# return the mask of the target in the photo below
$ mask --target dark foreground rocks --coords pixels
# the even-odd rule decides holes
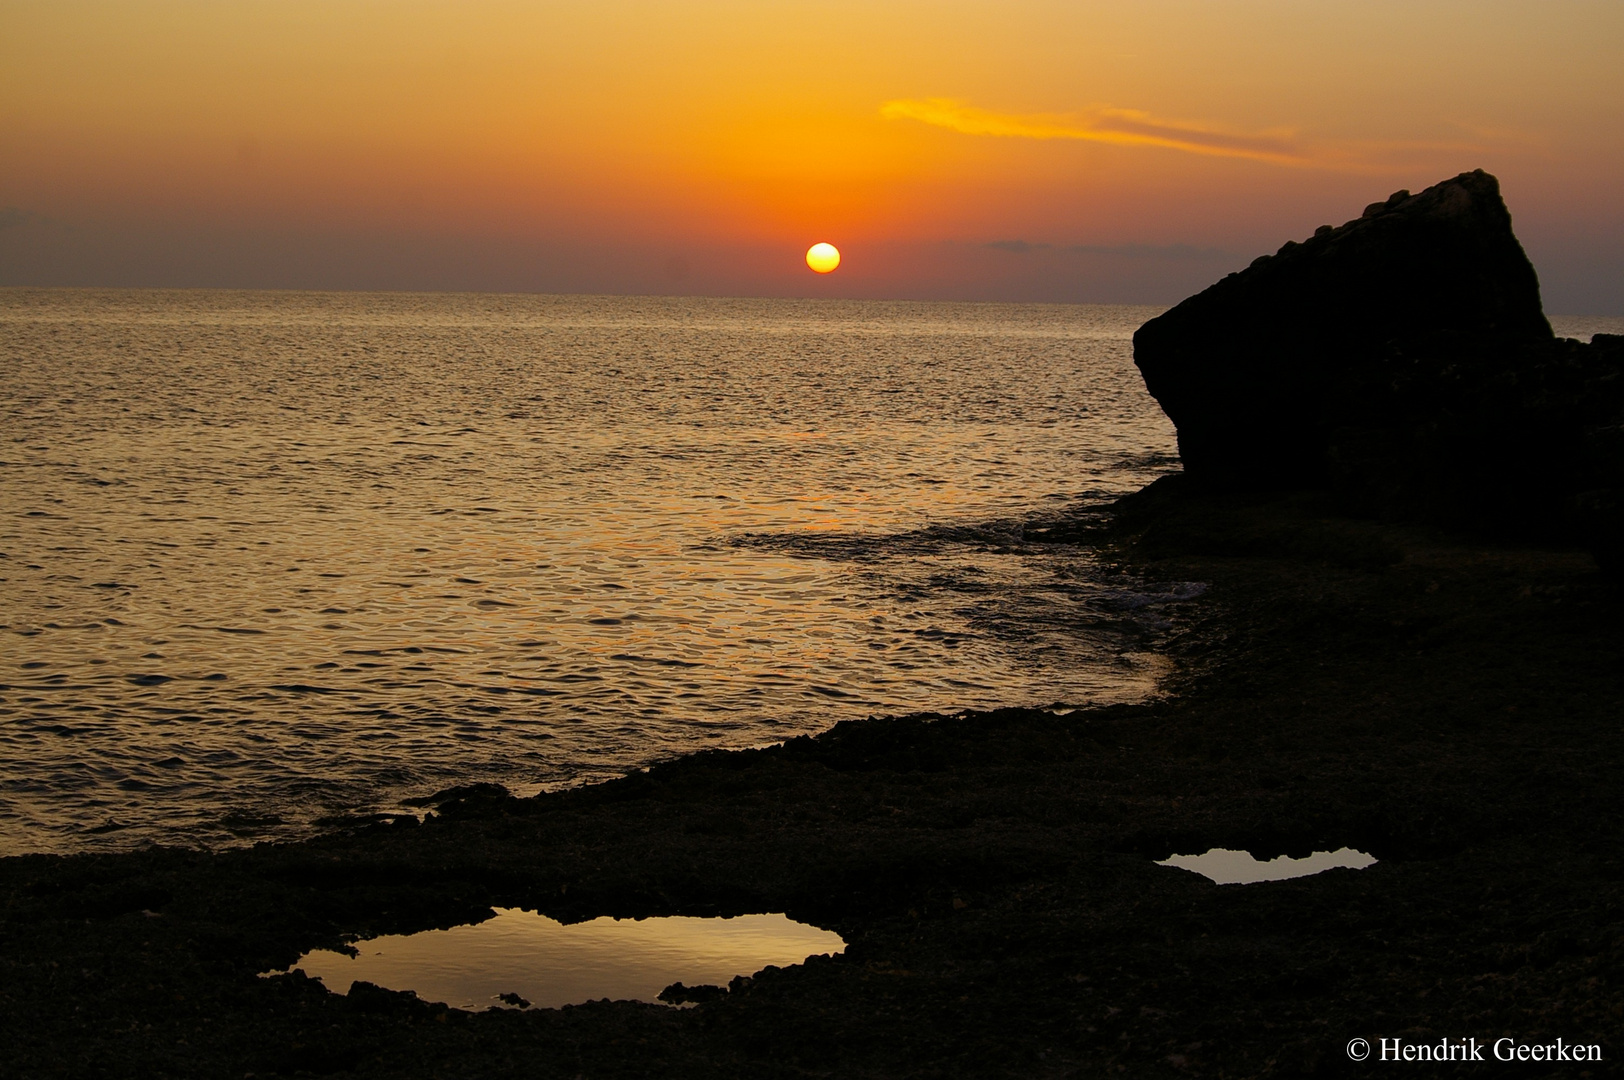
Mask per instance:
[[[1476,170],[1414,194],[1399,192],[1339,227],[1325,226],[1303,242],[1291,242],[1145,324],[1135,336],[1135,355],[1150,390],[1177,426],[1185,470],[1197,482],[1223,489],[1319,488],[1337,491],[1350,509],[1403,519],[1426,520],[1506,536],[1565,541],[1588,537],[1614,559],[1618,496],[1624,488],[1624,339],[1603,336],[1591,344],[1555,339],[1542,312],[1537,278],[1516,237],[1495,177]]]
[[[1619,593],[1584,552],[1487,544],[1335,515],[1317,496],[1192,495],[1173,481],[1128,501],[1113,543],[1122,561],[1150,575],[1212,585],[1181,617],[1169,699],[1054,716],[1028,711],[854,723],[763,751],[695,755],[609,784],[522,801],[480,788],[445,798],[429,820],[374,825],[300,844],[209,854],[179,851],[0,860],[0,1076],[719,1077],[1365,1076],[1396,1066],[1348,1059],[1351,1038],[1599,1044],[1604,1063],[1520,1068],[1517,1075],[1607,1076],[1624,1052],[1624,737]],[[259,978],[315,946],[477,920],[493,906],[526,906],[562,918],[783,911],[842,933],[845,956],[758,974],[686,1010],[626,1002],[467,1014],[362,984],[343,997],[299,976]],[[1221,887],[1151,860],[1221,846],[1298,855],[1347,845],[1376,854],[1376,866],[1285,882]],[[1483,1068],[1413,1064],[1434,1076]]]

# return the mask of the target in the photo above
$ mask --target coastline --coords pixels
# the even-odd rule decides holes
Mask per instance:
[[[438,805],[433,820],[398,819],[295,843],[208,854],[173,850],[0,860],[7,1066],[17,1075],[698,1076],[1296,1075],[1364,1072],[1344,1051],[1350,1038],[1599,1043],[1607,1061],[1624,1052],[1624,879],[1616,771],[1622,758],[1619,591],[1584,552],[1485,542],[1433,529],[1340,517],[1323,496],[1201,496],[1172,479],[1122,500],[1116,525],[1096,538],[1119,564],[1150,577],[1210,582],[1168,647],[1177,669],[1162,700],[1055,715],[1025,710],[851,722],[765,750],[697,753],[614,782],[519,800],[476,789]],[[259,979],[310,948],[473,921],[495,906],[532,908],[559,919],[783,911],[843,935],[843,956],[765,973],[694,1009],[606,1002],[554,1011],[459,1013],[379,990],[339,997],[297,976]],[[1376,866],[1251,886],[1219,886],[1152,860],[1219,846],[1298,856],[1347,845],[1375,854]]]

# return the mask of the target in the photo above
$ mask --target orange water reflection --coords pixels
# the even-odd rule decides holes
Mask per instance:
[[[307,953],[294,966],[337,992],[346,992],[353,981],[364,981],[395,990],[412,990],[422,999],[468,1010],[497,1006],[502,995],[517,995],[532,1007],[551,1008],[598,999],[656,1001],[662,990],[679,981],[691,986],[725,985],[735,976],[750,975],[769,965],[790,967],[814,955],[842,953],[846,943],[835,933],[793,921],[783,914],[761,914],[724,918],[670,917],[624,920],[605,917],[569,925],[520,909],[498,909],[495,917],[482,923],[408,935],[393,935],[358,942],[356,957],[320,950]]]
[[[755,746],[874,714],[1134,700],[1151,692],[1161,668],[1144,633],[1161,621],[1135,583],[1110,580],[1085,548],[1024,540],[1022,528],[1136,488],[1167,467],[1173,432],[1131,364],[1130,339],[1144,309],[726,301],[635,298],[12,291],[0,297],[0,336],[13,345],[0,424],[13,440],[0,469],[7,603],[0,638],[0,853],[159,843],[218,844],[303,835],[322,816],[398,810],[399,800],[478,780],[526,791],[599,780],[698,748]]]

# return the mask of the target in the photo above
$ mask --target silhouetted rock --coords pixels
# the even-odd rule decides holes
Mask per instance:
[[[1341,227],[1323,226],[1304,243],[1291,242],[1139,328],[1134,353],[1149,389],[1176,425],[1185,469],[1195,483],[1221,488],[1337,487],[1366,510],[1525,534],[1575,533],[1580,517],[1578,493],[1624,487],[1624,458],[1615,432],[1624,413],[1619,350],[1603,339],[1592,345],[1555,339],[1542,312],[1536,275],[1515,237],[1495,178],[1480,169],[1412,195],[1402,190]]]

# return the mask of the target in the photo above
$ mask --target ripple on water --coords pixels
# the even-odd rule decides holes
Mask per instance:
[[[0,644],[0,852],[150,843],[213,844],[300,834],[326,814],[388,810],[410,795],[481,780],[527,790],[603,778],[699,747],[757,745],[861,715],[1132,699],[1150,691],[1159,668],[1148,646],[1183,593],[1112,579],[1075,545],[1027,543],[1022,526],[1089,508],[1166,470],[1173,434],[1131,367],[1130,334],[1150,311],[1124,308],[574,298],[0,291],[0,411],[14,439],[0,461],[0,571],[7,597]]]

